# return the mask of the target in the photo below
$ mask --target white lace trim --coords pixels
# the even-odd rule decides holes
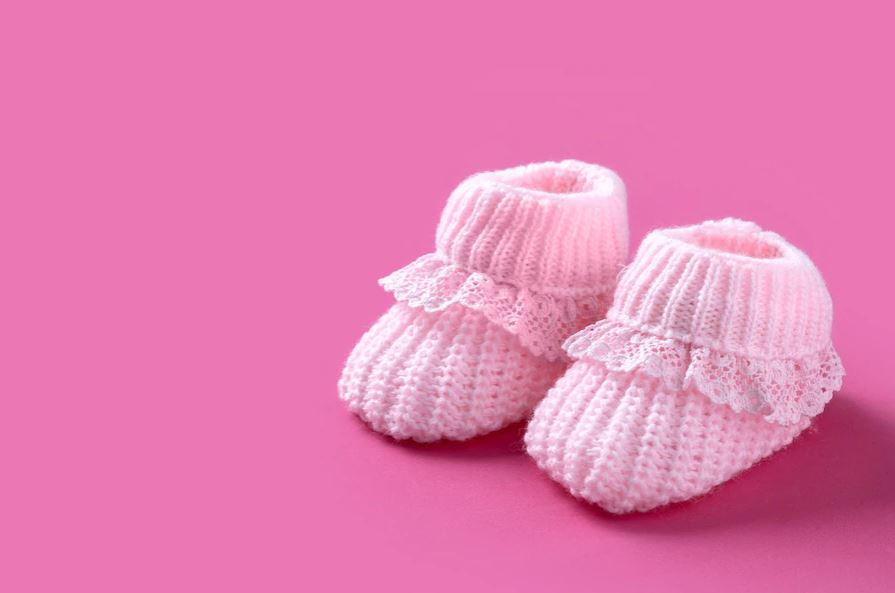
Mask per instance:
[[[588,358],[601,362],[610,370],[631,372],[636,369],[662,380],[666,388],[673,390],[695,389],[716,403],[727,405],[734,410],[763,415],[769,421],[786,425],[798,422],[802,416],[815,416],[821,412],[834,393],[840,388],[845,371],[832,345],[812,355],[796,358],[762,360],[734,355],[638,331],[617,322],[603,320],[570,337],[563,346],[572,358]]]
[[[485,317],[518,337],[521,343],[534,354],[553,360],[564,357],[562,342],[567,336],[603,316],[609,305],[609,295],[602,294],[573,297],[548,294],[497,282],[483,273],[469,271],[443,260],[435,254],[427,254],[382,279],[378,282],[398,300],[414,307],[421,307],[430,312],[443,310],[452,305],[458,304],[480,311]]]

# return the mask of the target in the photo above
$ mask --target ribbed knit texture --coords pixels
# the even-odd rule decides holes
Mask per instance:
[[[735,354],[763,358],[795,357],[816,352],[829,344],[832,320],[832,303],[821,276],[807,256],[774,233],[765,232],[753,223],[728,219],[690,227],[654,231],[644,239],[635,258],[620,281],[609,318],[645,332]]]
[[[565,296],[585,296],[593,294],[595,288],[613,287],[620,267],[627,259],[628,237],[626,201],[622,183],[616,175],[607,169],[574,161],[546,163],[475,175],[460,185],[449,199],[437,229],[436,250],[438,255],[464,269],[485,274],[496,282],[544,293]]]
[[[536,409],[526,435],[527,450],[541,467],[575,494],[614,512],[640,511],[700,495],[785,445],[801,432],[840,386],[844,372],[830,340],[833,306],[820,274],[807,257],[776,234],[765,232],[753,224],[731,219],[682,228],[654,231],[644,240],[634,260],[621,277],[608,317],[569,338],[565,348],[577,360]]]
[[[627,227],[625,190],[617,175],[604,168],[572,160],[477,174],[460,184],[447,201],[436,235],[436,249],[380,281],[399,301],[360,341],[349,358],[339,383],[340,397],[373,428],[394,437],[428,441],[441,438],[464,439],[496,429],[524,417],[563,370],[567,361],[561,347],[564,338],[606,314],[616,277],[627,255]]]

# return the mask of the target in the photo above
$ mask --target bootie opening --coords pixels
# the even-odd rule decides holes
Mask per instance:
[[[542,198],[548,197],[556,199],[581,198],[610,195],[619,188],[620,183],[612,172],[605,168],[571,160],[559,162],[545,162],[483,174],[488,181],[511,189]]]
[[[669,235],[691,245],[701,248],[754,259],[775,259],[783,256],[783,250],[769,239],[761,234],[760,228],[753,224],[730,220],[714,224],[704,224],[696,226],[668,230]]]

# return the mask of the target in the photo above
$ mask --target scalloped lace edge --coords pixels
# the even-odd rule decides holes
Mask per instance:
[[[676,391],[694,389],[716,403],[729,406],[735,411],[763,415],[767,421],[785,425],[795,424],[804,416],[812,417],[822,412],[836,390],[840,389],[845,371],[832,343],[815,353],[803,357],[762,360],[730,354],[638,331],[617,322],[603,320],[573,335],[564,344],[565,351],[573,358],[587,358],[601,362],[608,370],[628,372],[638,370],[661,380],[666,388]]]
[[[546,294],[497,282],[482,272],[472,272],[445,261],[435,254],[427,254],[379,280],[379,284],[399,301],[413,307],[420,307],[429,312],[441,311],[452,305],[460,305],[479,311],[490,321],[517,336],[523,346],[534,354],[552,360],[567,358],[562,347],[564,339],[574,332],[604,316],[611,298],[605,292],[583,297],[571,297]]]

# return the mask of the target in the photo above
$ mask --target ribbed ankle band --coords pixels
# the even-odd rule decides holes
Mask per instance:
[[[501,171],[476,174],[464,181],[450,196],[438,226],[435,253],[425,255],[379,282],[401,302],[433,312],[458,304],[481,311],[490,320],[515,335],[533,353],[554,360],[563,356],[561,344],[568,335],[605,315],[617,276],[627,257],[628,236],[625,187],[615,173],[602,167],[571,160],[522,166]]]
[[[653,231],[644,239],[633,262],[621,279],[608,317],[654,334],[733,353],[760,358],[809,355],[829,345],[832,320],[832,302],[821,275],[806,255],[776,234],[764,231],[752,223],[731,219],[691,226]]]
[[[614,284],[617,273],[627,257],[628,233],[625,189],[617,175],[606,168],[571,160],[521,166],[501,171],[480,173],[465,180],[450,196],[437,230],[436,252],[453,263],[468,270],[484,273],[496,281],[547,293],[572,294],[591,294]]]

